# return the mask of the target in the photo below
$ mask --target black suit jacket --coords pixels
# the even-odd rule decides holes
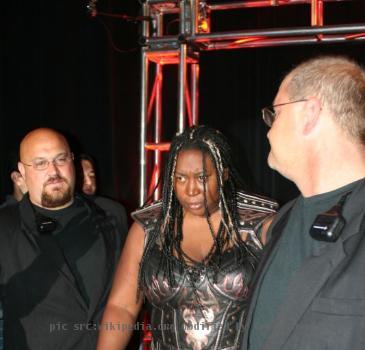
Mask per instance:
[[[0,211],[0,279],[4,312],[5,349],[35,349],[39,350],[72,349],[91,349],[95,348],[98,325],[105,305],[116,265],[120,254],[121,244],[126,233],[116,218],[109,215],[92,201],[85,198],[81,199],[88,211],[85,223],[90,229],[80,236],[75,233],[75,243],[83,248],[79,258],[80,263],[87,255],[87,261],[92,263],[95,274],[94,288],[90,292],[86,301],[83,295],[78,278],[66,262],[60,250],[52,237],[38,234],[33,212],[27,195],[18,205],[6,208]]]
[[[365,229],[364,225],[365,207],[365,181],[361,181],[349,196],[343,208],[343,214],[346,224],[338,240],[333,243],[324,243],[322,247],[306,260],[294,277],[288,287],[287,297],[279,309],[271,331],[268,335],[262,350],[323,350],[327,349],[346,350],[365,350]],[[271,226],[272,239],[268,246],[257,272],[252,291],[251,301],[248,309],[246,322],[241,349],[249,349],[248,345],[249,331],[258,294],[262,281],[278,246],[278,242],[294,202],[294,200],[282,208]]]

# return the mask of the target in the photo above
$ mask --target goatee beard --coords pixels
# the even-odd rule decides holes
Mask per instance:
[[[54,191],[50,193],[47,193],[44,188],[41,197],[41,201],[42,207],[47,208],[55,208],[63,206],[72,201],[72,192],[68,182],[66,179],[60,176],[56,176],[50,179],[49,179],[45,185],[45,186],[55,180],[62,180],[67,184],[67,188],[62,192],[58,191]]]
[[[42,193],[41,201],[42,207],[47,208],[55,208],[63,206],[72,201],[72,196],[71,189],[72,188],[68,187],[65,192],[59,195],[53,195],[53,196],[45,192]]]

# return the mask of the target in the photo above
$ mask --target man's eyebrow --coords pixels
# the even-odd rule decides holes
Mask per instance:
[[[69,153],[66,151],[62,152],[59,153],[55,156],[52,158],[56,158],[63,155],[67,155]],[[37,156],[33,158],[33,160],[40,159],[48,159],[47,157],[41,156]]]

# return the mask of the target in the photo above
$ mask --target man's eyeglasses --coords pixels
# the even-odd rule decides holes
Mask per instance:
[[[297,100],[289,102],[278,104],[262,108],[262,117],[265,123],[268,127],[271,127],[275,120],[277,116],[277,115],[274,109],[276,107],[282,106],[295,103],[307,101],[307,99],[299,99],[301,100]]]
[[[74,160],[74,156],[73,153],[63,153],[65,154],[61,154],[50,160],[43,158],[36,158],[32,160],[31,164],[27,164],[23,162],[20,162],[23,164],[27,166],[31,166],[36,170],[44,170],[48,168],[50,163],[51,163],[56,166],[61,167],[65,165],[71,161],[72,160]]]

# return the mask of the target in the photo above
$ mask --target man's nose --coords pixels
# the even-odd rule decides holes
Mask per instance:
[[[49,162],[47,170],[50,173],[57,173],[57,174],[59,173],[59,169],[54,160],[53,160]]]

